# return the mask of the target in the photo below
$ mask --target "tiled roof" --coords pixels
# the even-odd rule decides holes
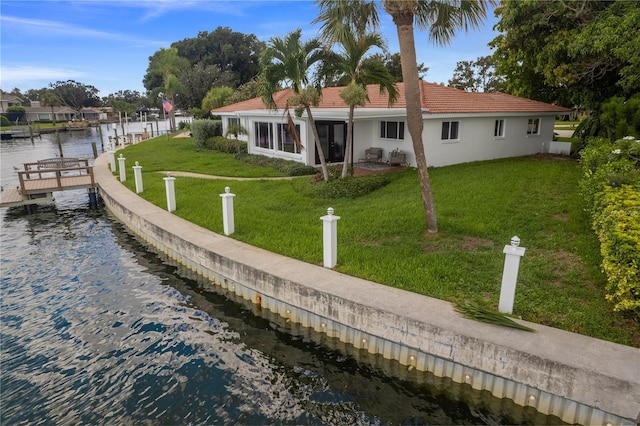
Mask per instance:
[[[461,90],[432,83],[421,81],[421,88],[422,108],[432,114],[447,113],[480,113],[503,112],[522,112],[526,113],[543,112],[569,112],[570,109],[542,102],[531,100],[497,92],[491,93],[465,92]],[[349,108],[339,96],[342,86],[322,89],[322,96],[320,104],[316,108]],[[235,112],[267,109],[260,97],[215,109],[211,113]],[[380,93],[379,86],[370,84],[367,88],[369,96],[369,100],[364,108],[388,108],[388,97],[386,93]],[[274,99],[279,110],[286,106],[286,100],[294,93],[290,88],[274,93]],[[390,108],[405,108],[404,83],[398,83],[399,97]]]

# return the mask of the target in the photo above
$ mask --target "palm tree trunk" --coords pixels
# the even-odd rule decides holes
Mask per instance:
[[[169,101],[172,106],[171,110],[169,112],[169,120],[170,130],[171,134],[176,132],[175,111],[175,107],[174,96],[172,92],[168,97],[169,97]]]
[[[345,151],[343,168],[341,177],[343,178],[347,177],[348,171],[348,166],[351,159],[351,156],[353,140],[352,133],[353,135],[353,120],[355,107],[354,105],[350,105],[348,121],[347,128],[347,135]]]
[[[309,125],[311,126],[314,136],[316,148],[317,149],[320,160],[323,176],[325,182],[329,180],[327,167],[324,155],[316,125],[312,115],[311,109],[309,105],[304,105],[308,116],[309,121]]]
[[[420,84],[418,75],[413,26],[413,12],[395,10],[393,14],[389,9],[397,28],[406,101],[407,119],[407,125],[413,144],[422,196],[423,205],[425,210],[427,229],[429,233],[438,233],[436,216],[425,152],[422,137],[423,123],[420,90]]]

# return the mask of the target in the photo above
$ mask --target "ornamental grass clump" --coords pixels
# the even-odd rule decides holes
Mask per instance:
[[[614,304],[614,310],[634,312],[640,316],[640,141],[634,137],[628,136],[613,143],[603,138],[592,139],[582,153],[583,175],[581,186],[587,209],[591,214],[593,228],[599,239],[602,257],[602,268],[607,277],[606,298]]]

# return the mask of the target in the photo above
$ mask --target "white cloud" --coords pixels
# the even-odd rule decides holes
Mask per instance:
[[[26,32],[44,34],[48,37],[55,36],[66,36],[76,38],[88,38],[118,41],[125,41],[133,44],[142,45],[151,45],[156,46],[166,44],[166,42],[155,40],[136,38],[132,38],[131,34],[125,34],[114,32],[103,31],[77,26],[62,22],[47,20],[33,19],[9,16],[0,16],[0,20],[5,27],[10,26],[24,33]]]
[[[3,66],[0,75],[0,86],[5,87],[13,87],[31,81],[37,81],[44,80],[51,81],[75,79],[86,76],[86,73],[72,69],[26,65],[24,66]]]

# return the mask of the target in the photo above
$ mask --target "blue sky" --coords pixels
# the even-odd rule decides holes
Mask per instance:
[[[248,1],[242,0],[81,0],[75,1],[41,0],[0,0],[0,88],[8,92],[17,87],[22,91],[42,88],[57,81],[73,80],[96,87],[102,96],[122,90],[135,90],[145,93],[142,81],[148,66],[148,58],[162,47],[168,48],[172,42],[195,37],[201,31],[213,32],[218,26],[228,27],[237,32],[256,35],[259,40],[267,42],[272,36],[282,36],[300,27],[305,38],[315,37],[319,26],[310,24],[318,12],[312,0],[275,1],[271,0]],[[492,29],[497,20],[490,11],[483,29],[467,34],[460,33],[448,47],[437,47],[428,42],[426,33],[416,33],[417,60],[430,68],[425,80],[440,83],[451,79],[457,61],[474,59],[492,53],[486,44],[496,36]],[[386,13],[382,12],[382,32],[392,53],[399,51],[395,27]]]

